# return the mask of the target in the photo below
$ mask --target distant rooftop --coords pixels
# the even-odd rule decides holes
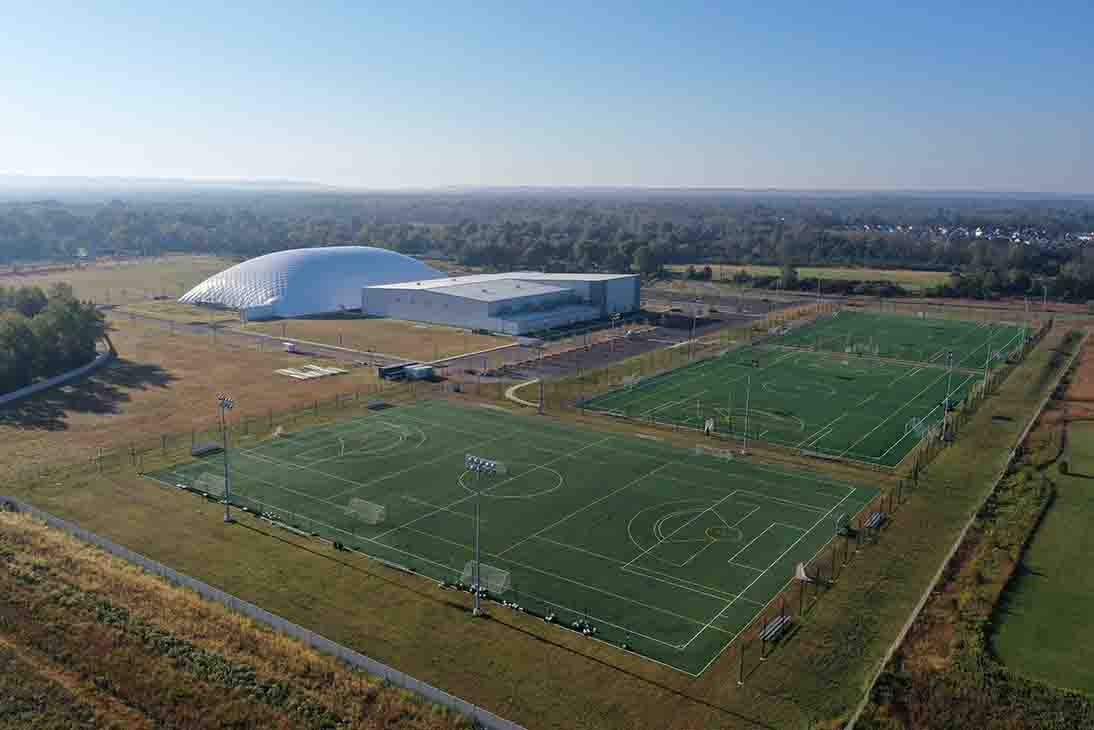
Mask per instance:
[[[516,279],[502,279],[482,282],[468,282],[446,286],[420,287],[436,293],[461,297],[467,299],[487,302],[512,299],[521,297],[570,291],[569,289]],[[416,286],[388,285],[373,288],[381,288],[415,290]]]
[[[587,274],[551,273],[527,271],[490,274],[478,274],[444,278],[417,280],[380,285],[371,288],[407,289],[412,288],[438,288],[506,281],[538,282],[553,281],[563,282],[572,281],[602,281],[632,277],[632,274],[603,274],[595,273]]]

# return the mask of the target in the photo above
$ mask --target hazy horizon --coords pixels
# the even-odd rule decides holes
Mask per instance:
[[[201,0],[177,9],[118,4],[83,12],[47,3],[9,8],[0,97],[9,102],[0,116],[0,174],[54,177],[141,178],[212,184],[265,182],[367,191],[469,188],[606,188],[768,191],[1020,193],[1094,194],[1093,95],[1087,77],[1094,51],[1083,34],[1094,17],[1089,3],[1058,2],[1051,10],[926,3],[893,9],[857,3],[818,7],[803,3],[757,5],[555,4],[548,7],[490,3],[427,11],[380,4],[330,3],[318,9],[274,9],[258,4],[223,6]]]

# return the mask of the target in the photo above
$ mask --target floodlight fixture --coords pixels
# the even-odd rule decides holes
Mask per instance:
[[[475,473],[475,485],[474,489],[475,501],[474,536],[474,557],[473,592],[474,596],[473,615],[478,616],[482,614],[481,607],[481,568],[480,545],[480,509],[481,493],[477,484],[481,474],[492,475],[504,474],[506,469],[503,463],[466,453],[464,463],[467,471]]]
[[[225,394],[217,394],[217,400],[222,434],[224,471],[224,498],[225,508],[224,523],[233,522],[230,514],[229,455],[228,433],[225,413],[234,407],[234,399]]]

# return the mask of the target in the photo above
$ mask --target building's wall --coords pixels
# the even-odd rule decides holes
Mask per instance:
[[[362,310],[368,314],[417,321],[451,324],[472,329],[489,329],[490,316],[487,302],[440,294],[429,290],[379,289],[365,288],[362,294]]]
[[[492,302],[486,302],[425,289],[366,288],[362,290],[362,311],[368,314],[518,335],[539,330],[603,318],[612,314],[634,311],[639,308],[639,280],[638,276],[595,281],[569,280],[563,281],[522,276],[521,280],[565,287],[574,291],[588,306],[564,305],[564,300],[572,297],[569,293],[551,292]],[[530,311],[526,308],[530,302],[541,306],[562,305],[556,310]]]
[[[607,280],[603,282],[605,286],[605,293],[604,308],[605,314],[624,313],[638,310],[640,306],[640,281],[638,276]]]

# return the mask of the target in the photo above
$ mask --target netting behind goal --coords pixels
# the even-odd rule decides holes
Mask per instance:
[[[499,595],[503,594],[511,589],[511,578],[509,572],[482,562],[480,569],[482,585],[488,592],[494,595]],[[461,574],[461,583],[470,585],[474,583],[474,561],[468,561],[465,565]]]
[[[370,502],[359,498],[352,498],[346,508],[346,512],[367,524],[374,525],[382,523],[386,520],[386,509],[385,505]]]
[[[225,479],[223,474],[211,473],[201,473],[194,482],[193,488],[219,498],[223,498],[225,493]]]

